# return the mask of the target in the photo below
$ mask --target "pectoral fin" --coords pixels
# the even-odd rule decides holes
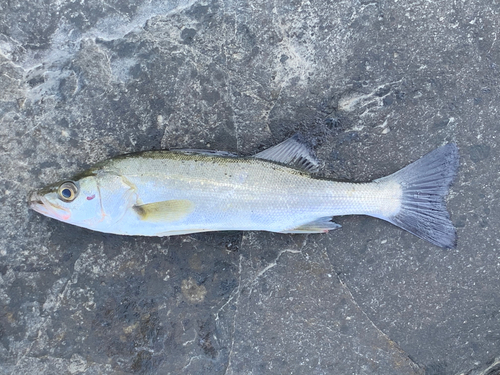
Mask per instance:
[[[292,229],[280,232],[281,233],[303,233],[301,234],[310,233],[325,233],[331,230],[336,229],[342,226],[332,221],[331,222],[331,217],[323,217],[311,222]]]
[[[134,205],[133,209],[140,218],[142,220],[150,222],[171,222],[181,220],[194,210],[194,203],[188,200],[166,200],[168,201],[163,201],[139,205]]]

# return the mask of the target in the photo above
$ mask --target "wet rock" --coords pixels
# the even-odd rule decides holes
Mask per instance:
[[[12,0],[0,6],[0,218],[0,372],[53,374],[182,373],[224,374],[261,373],[457,374],[493,372],[499,352],[498,228],[500,223],[497,182],[500,164],[497,154],[500,46],[497,39],[499,4],[475,0],[464,4],[442,0],[412,4],[369,1],[347,2],[301,2],[157,0],[72,2]],[[174,147],[218,149],[250,155],[279,142],[299,131],[324,163],[320,176],[363,182],[392,173],[445,142],[456,141],[461,151],[461,168],[447,203],[459,237],[457,250],[440,250],[389,224],[367,217],[335,218],[343,227],[324,235],[285,235],[265,233],[208,233],[166,238],[119,237],[69,226],[29,211],[25,200],[31,190],[72,175],[105,158],[129,152]]]

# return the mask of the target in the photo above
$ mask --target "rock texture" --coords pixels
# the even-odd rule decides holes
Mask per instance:
[[[500,278],[498,189],[500,165],[498,150],[500,94],[500,3],[496,1],[327,1],[135,0],[41,1],[15,0],[0,2],[0,358],[0,372],[22,374],[202,374],[422,374],[493,373],[500,354]],[[456,250],[442,250],[379,220],[362,217],[338,218],[343,227],[326,235],[282,235],[267,233],[215,233],[165,238],[133,238],[101,234],[62,224],[29,211],[25,200],[30,190],[66,177],[110,156],[136,151],[176,147],[220,149],[249,155],[281,141],[300,130],[324,162],[322,175],[340,180],[365,181],[391,173],[450,140],[460,145],[461,169],[447,202],[460,237]]]

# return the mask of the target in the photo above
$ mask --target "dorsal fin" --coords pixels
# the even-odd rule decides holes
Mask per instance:
[[[237,154],[225,151],[210,150],[204,149],[172,149],[169,151],[175,152],[179,152],[191,154],[195,154],[208,155],[214,156],[233,157],[238,157],[238,155]]]
[[[290,138],[274,146],[252,156],[256,158],[272,161],[284,164],[313,173],[317,171],[319,167],[319,162],[308,147],[301,141],[301,135],[298,133]]]

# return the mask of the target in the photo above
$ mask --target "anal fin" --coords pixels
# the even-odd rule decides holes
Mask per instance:
[[[280,232],[281,233],[303,233],[301,234],[310,233],[325,233],[331,230],[333,230],[341,227],[342,226],[332,221],[330,216],[326,217],[323,217],[295,228],[288,230]]]

